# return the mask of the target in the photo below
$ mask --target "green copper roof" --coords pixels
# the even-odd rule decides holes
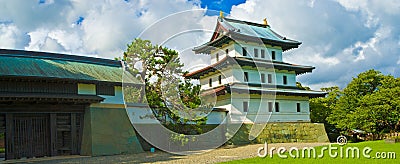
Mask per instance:
[[[81,81],[92,81],[115,82],[122,83],[122,76],[123,72],[121,62],[105,59],[94,58],[69,55],[35,52],[15,50],[0,50],[0,76],[32,77],[43,78],[50,78],[67,79]]]
[[[210,41],[199,46],[194,48],[195,53],[210,53],[210,50],[214,49],[232,41],[240,41],[251,42],[261,44],[266,44],[281,47],[283,51],[285,51],[294,48],[298,48],[301,42],[294,40],[288,38],[280,35],[271,29],[270,25],[259,24],[251,22],[244,21],[227,18],[218,18],[217,24],[213,35]]]
[[[221,24],[229,28],[229,26],[233,27],[234,29],[235,30],[230,30],[244,35],[251,36],[259,38],[267,39],[281,42],[294,43],[301,43],[293,40],[286,39],[273,31],[269,26],[265,26],[258,24],[247,22],[234,20],[232,19],[224,18],[224,19]]]

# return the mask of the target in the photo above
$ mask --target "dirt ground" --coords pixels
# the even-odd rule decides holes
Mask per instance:
[[[25,159],[5,161],[5,163],[27,163],[69,163],[67,164],[76,163],[215,163],[243,159],[247,158],[256,157],[258,148],[264,146],[264,144],[256,144],[252,145],[248,145],[235,147],[224,147],[220,148],[204,153],[200,154],[196,154],[184,156],[171,154],[159,151],[154,152],[156,153],[147,152],[136,154],[117,155],[109,156],[92,157],[82,156],[71,156],[49,157],[33,159]],[[287,150],[291,147],[303,148],[304,147],[311,147],[325,145],[329,143],[278,143],[276,144],[268,144],[268,148],[275,147],[285,147]]]

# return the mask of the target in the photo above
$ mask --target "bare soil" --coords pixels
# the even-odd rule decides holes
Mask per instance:
[[[117,155],[109,156],[92,157],[82,156],[70,156],[48,157],[32,159],[27,159],[13,160],[5,161],[5,163],[17,163],[21,162],[26,163],[26,162],[31,163],[69,163],[67,164],[76,163],[214,163],[223,162],[242,159],[248,158],[257,157],[257,152],[258,148],[264,146],[264,144],[255,144],[251,145],[247,145],[234,147],[225,146],[205,153],[188,155],[186,156],[170,154],[165,152],[159,151],[154,152],[156,153],[147,152],[136,154]],[[285,147],[287,150],[291,147],[296,147],[300,149],[304,147],[312,147],[326,145],[329,143],[278,143],[276,144],[268,144],[268,148],[275,147]]]

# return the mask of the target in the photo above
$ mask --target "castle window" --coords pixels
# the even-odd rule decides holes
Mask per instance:
[[[219,74],[218,79],[219,84],[222,84],[222,76],[220,75]]]
[[[243,56],[247,56],[247,48],[246,47],[242,47],[242,54]]]
[[[112,85],[99,85],[96,87],[96,91],[97,95],[104,95],[115,96],[115,87]]]
[[[273,60],[277,59],[276,58],[276,56],[274,55],[276,55],[275,51],[272,51],[271,54],[272,61]]]
[[[249,108],[248,103],[246,100],[244,103],[243,101],[243,110],[244,112],[248,112],[248,106]]]
[[[248,82],[248,72],[244,72],[244,82]]]
[[[301,111],[300,104],[301,103],[297,103],[297,112],[300,112]]]
[[[272,75],[270,74],[268,74],[268,83],[272,83]]]
[[[273,103],[272,102],[268,102],[268,112],[272,112],[273,107]]]
[[[209,87],[212,87],[212,78],[210,78],[209,81]]]
[[[216,56],[216,60],[218,63],[219,59],[219,54],[217,52]]]
[[[262,73],[261,76],[261,83],[265,83],[266,81],[265,76],[266,75]]]
[[[283,78],[283,84],[286,85],[287,83],[287,76],[284,75]]]
[[[265,50],[262,49],[261,52],[261,58],[265,58]]]
[[[228,55],[229,50],[227,48],[225,51],[226,56],[227,55]]]
[[[280,111],[279,106],[279,102],[275,102],[275,112],[279,112]]]
[[[259,54],[258,56],[258,49],[254,48],[254,57],[258,58]]]

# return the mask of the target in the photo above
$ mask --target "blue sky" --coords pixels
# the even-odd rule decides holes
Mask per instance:
[[[226,13],[230,13],[232,6],[235,5],[241,4],[247,2],[244,0],[202,0],[200,5],[201,5],[202,8],[206,8],[211,10],[222,11]]]
[[[155,43],[162,43],[180,51],[182,60],[187,68],[199,68],[209,63],[207,56],[198,56],[193,60],[192,47],[208,41],[212,30],[214,29],[218,13],[221,9],[232,18],[261,23],[263,18],[267,18],[270,25],[277,32],[285,36],[303,42],[300,48],[284,52],[284,61],[292,63],[315,66],[313,73],[299,76],[298,81],[315,89],[337,85],[342,88],[356,75],[369,69],[376,69],[386,74],[391,74],[399,78],[400,74],[400,3],[396,0],[330,0],[326,1],[308,0],[233,0],[211,1],[187,0],[59,0],[39,0],[35,1],[15,0],[0,0],[0,44],[0,48],[6,48],[56,52],[110,58],[121,56],[128,43],[137,37],[150,38],[158,38]],[[173,35],[189,29],[195,32],[189,34],[185,33]],[[203,33],[197,33],[194,29],[205,29]],[[200,9],[210,9],[206,12]]]

